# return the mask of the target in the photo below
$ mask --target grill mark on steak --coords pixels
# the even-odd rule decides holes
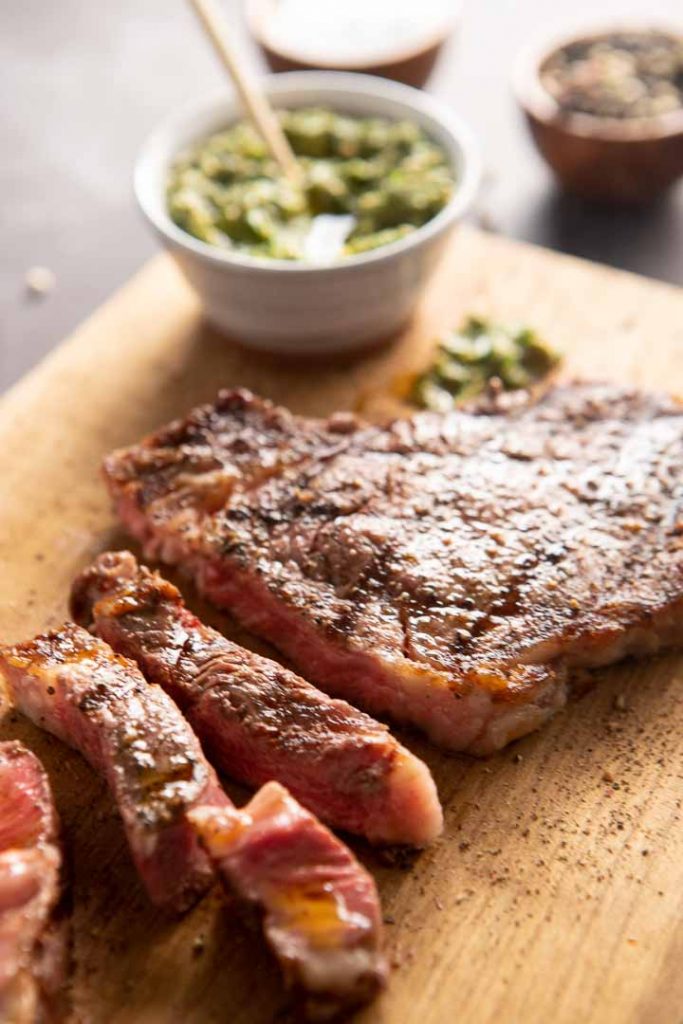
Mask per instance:
[[[666,524],[677,521],[683,444],[683,408],[672,399],[625,388],[585,384],[553,388],[536,404],[503,396],[496,408],[443,415],[423,413],[381,428],[354,422],[330,457],[324,445],[330,423],[298,419],[242,392],[238,401],[251,411],[244,421],[263,440],[274,416],[280,433],[268,435],[277,452],[251,449],[255,467],[297,451],[296,473],[286,467],[247,491],[238,480],[222,507],[194,517],[189,533],[182,533],[172,486],[150,503],[141,503],[137,464],[141,453],[157,452],[162,466],[170,439],[165,431],[107,459],[106,474],[122,518],[154,557],[185,565],[205,594],[276,645],[321,685],[377,712],[419,724],[446,747],[485,752],[538,725],[565,701],[567,666],[589,666],[679,643],[683,606],[683,554]],[[220,428],[232,437],[239,426],[222,412]],[[216,447],[231,473],[230,452]]]
[[[276,777],[285,784],[303,803],[334,826],[365,835],[374,842],[424,844],[437,836],[443,821],[434,783],[426,767],[392,737],[387,728],[343,702],[331,699],[281,665],[238,646],[203,624],[186,608],[176,587],[138,563],[130,552],[104,553],[74,581],[71,612],[82,624],[90,626],[118,652],[135,660],[148,678],[164,687],[183,709],[218,768],[242,782],[256,786]]]

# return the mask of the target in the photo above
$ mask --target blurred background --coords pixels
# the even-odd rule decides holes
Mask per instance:
[[[24,0],[19,4],[2,4],[0,46],[3,105],[0,118],[3,244],[0,254],[0,390],[9,386],[157,250],[134,205],[131,187],[132,164],[143,139],[163,114],[179,104],[223,87],[223,77],[182,0],[105,0],[97,4],[76,0]],[[484,228],[674,283],[683,284],[683,189],[681,184],[659,200],[645,206],[618,208],[587,203],[561,193],[531,142],[511,90],[511,70],[518,51],[539,33],[622,16],[681,18],[681,0],[631,4],[618,0],[581,0],[553,5],[544,0],[471,0],[465,3],[458,29],[445,48],[427,86],[462,114],[478,134],[486,165],[484,188],[473,221]],[[246,30],[241,0],[222,0],[253,65],[264,66]]]

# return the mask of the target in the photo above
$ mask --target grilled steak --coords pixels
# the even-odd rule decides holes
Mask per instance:
[[[233,821],[217,808],[198,809],[191,814],[207,848],[231,889],[237,881],[241,893],[265,909],[264,930],[290,984],[305,994],[309,1016],[328,1016],[330,1010],[348,1009],[371,998],[385,984],[387,968],[380,949],[381,923],[375,885],[348,850],[308,812],[295,802],[282,786],[274,782],[265,785],[243,811],[248,824],[236,834]]]
[[[199,743],[172,700],[158,687],[148,685],[135,664],[114,654],[109,647],[76,625],[68,624],[61,629],[0,652],[0,663],[17,707],[33,721],[77,749],[108,781],[124,824],[133,859],[152,901],[178,911],[186,908],[214,882],[214,871],[186,817],[193,806],[215,803],[230,810],[232,806],[203,755]]]
[[[122,817],[133,857],[152,900],[182,910],[214,880],[215,843],[211,842],[211,858],[203,849],[214,822],[220,822],[220,859],[234,866],[227,872],[238,895],[263,907],[266,915],[266,936],[284,966],[293,958],[293,969],[302,988],[311,983],[314,1001],[323,996],[327,1006],[369,998],[384,977],[385,967],[379,948],[381,939],[379,902],[373,880],[346,848],[280,787],[266,787],[242,813],[234,808],[205,759],[195,735],[169,696],[158,686],[148,683],[135,665],[75,624],[67,624],[61,629],[0,652],[0,665],[17,706],[32,720],[79,750],[107,778]],[[336,930],[330,927],[327,944],[318,942],[321,921],[313,915],[288,918],[285,908],[303,898],[322,878],[330,915],[338,917]],[[306,886],[303,896],[295,886],[298,878]],[[365,915],[362,925],[354,919],[355,912]],[[255,860],[249,865],[249,851],[255,851]],[[316,981],[318,971],[324,982]]]
[[[338,415],[326,421],[302,420],[245,392],[228,392],[140,443],[107,458],[104,471],[121,517],[151,556],[186,567],[204,594],[279,647],[316,683],[370,710],[416,724],[443,746],[485,754],[536,728],[565,703],[571,667],[600,665],[682,642],[683,560],[681,489],[683,454],[683,407],[670,399],[623,388],[587,384],[556,387],[534,405],[517,400],[481,413],[420,414],[381,427]]]
[[[56,990],[63,980],[60,971],[65,950],[60,949],[63,932],[52,918],[58,898],[61,857],[58,845],[58,826],[48,780],[37,758],[18,742],[0,742],[0,1020],[18,1024],[35,1024],[54,1002]]]
[[[246,650],[201,623],[185,606],[176,587],[138,564],[131,553],[105,553],[76,580],[72,591],[72,613],[84,625],[89,625],[118,652],[135,660],[148,679],[162,686],[181,707],[218,769],[254,787],[277,778],[307,807],[333,826],[363,834],[375,842],[423,844],[437,836],[443,821],[434,783],[425,765],[398,744],[385,727],[342,701],[331,699],[277,663]]]

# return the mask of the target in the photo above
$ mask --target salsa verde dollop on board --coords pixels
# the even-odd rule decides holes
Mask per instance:
[[[211,245],[259,257],[290,260],[304,259],[304,245],[316,217],[322,214],[352,214],[355,222],[340,255],[349,257],[395,241],[431,220],[447,205],[456,186],[455,171],[446,152],[413,121],[345,115],[326,108],[305,108],[279,112],[281,123],[302,170],[302,185],[293,184],[283,176],[254,126],[243,120],[197,143],[178,157],[170,170],[167,187],[167,208],[174,223],[191,235]]]
[[[490,388],[506,390],[529,389],[541,381],[560,365],[561,357],[536,331],[529,327],[500,324],[488,319],[471,316],[466,318],[460,328],[449,331],[438,340],[435,355],[431,364],[413,380],[410,397],[414,404],[438,412],[447,412],[459,405],[483,394]]]

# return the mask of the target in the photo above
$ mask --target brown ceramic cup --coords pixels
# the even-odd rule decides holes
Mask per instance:
[[[591,200],[623,203],[647,202],[673,185],[683,174],[683,109],[647,118],[616,119],[563,111],[542,84],[541,71],[545,63],[554,52],[570,43],[615,31],[654,28],[678,34],[672,26],[618,24],[599,27],[553,38],[525,50],[517,60],[514,76],[515,93],[537,147],[563,187],[569,191]]]
[[[459,16],[458,4],[454,1],[454,14],[448,25],[431,39],[413,48],[407,47],[376,63],[368,63],[361,61],[354,63],[333,63],[324,60],[312,61],[278,47],[268,33],[268,20],[276,0],[247,0],[245,11],[248,27],[270,69],[275,72],[301,70],[347,71],[384,77],[418,88],[424,87],[445,44],[455,28]]]

